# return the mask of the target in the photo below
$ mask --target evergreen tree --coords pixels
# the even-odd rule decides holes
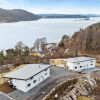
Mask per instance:
[[[1,66],[4,58],[4,56],[3,51],[0,51],[0,64]]]

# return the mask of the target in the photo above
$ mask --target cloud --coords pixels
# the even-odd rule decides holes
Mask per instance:
[[[0,8],[7,8],[8,9],[12,7],[12,6],[9,2],[9,0],[0,0]]]
[[[9,2],[6,0],[0,0],[0,4],[4,4]]]
[[[26,4],[25,6],[25,0],[0,0],[0,8],[10,9],[14,9],[23,8],[21,9],[25,8]]]
[[[49,8],[51,7],[45,8],[41,8],[43,7],[37,8],[39,7],[35,8],[33,8],[35,7],[31,8],[28,10],[36,14],[37,14],[41,13],[40,14],[44,13],[49,14],[47,13],[60,14],[100,14],[98,11],[100,10],[100,9],[99,7],[97,12],[97,8],[82,8],[78,9],[80,8],[69,7],[65,8],[67,7],[63,8],[58,8],[60,7],[56,8]]]
[[[8,4],[8,0],[0,0],[0,6],[7,5]]]

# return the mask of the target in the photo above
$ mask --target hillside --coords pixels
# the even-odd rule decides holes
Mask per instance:
[[[70,37],[66,35],[64,35],[59,43],[58,47],[55,54],[54,53],[55,58],[56,56],[59,57],[59,56],[62,57],[66,57],[66,55],[69,56],[85,55],[91,54],[93,55],[100,54],[100,23],[98,23],[91,25],[84,29],[80,29],[80,31],[76,32],[71,36],[73,37]]]
[[[84,52],[89,53],[93,53],[91,54],[96,53],[100,53],[100,23],[95,23],[97,24],[94,24],[90,26],[85,29],[80,29],[80,31],[75,33],[74,34],[72,37],[75,42],[76,40],[76,44],[79,44],[75,46],[80,50],[80,51],[84,53]]]
[[[9,10],[3,9],[0,8],[0,22],[12,22],[25,21],[29,21],[36,20],[42,17],[39,17],[41,16],[36,15],[24,10],[18,9]]]

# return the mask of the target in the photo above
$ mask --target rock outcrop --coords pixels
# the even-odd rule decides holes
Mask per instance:
[[[75,84],[74,88],[68,93],[61,98],[61,100],[77,100],[77,97],[81,95],[84,96],[90,95],[88,94],[92,92],[91,91],[96,87],[96,81],[90,76],[92,75],[86,74],[82,77],[78,79],[80,80],[78,80],[77,84]]]

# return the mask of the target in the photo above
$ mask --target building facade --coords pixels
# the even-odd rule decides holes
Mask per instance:
[[[9,84],[16,88],[17,89],[21,90],[22,91],[27,92],[40,83],[50,76],[50,65],[45,65],[47,64],[43,65],[45,64],[28,64],[26,65],[22,68],[10,73],[7,74],[3,77],[5,78],[9,78],[10,80],[9,79]]]
[[[75,57],[75,58],[68,58],[68,59],[58,59],[58,62],[57,62],[57,59],[55,60],[54,59],[50,61],[50,63],[51,65],[56,65],[57,66],[68,68],[69,70],[74,70],[74,71],[81,71],[81,70],[85,70],[89,68],[92,68],[95,67],[95,64],[96,64],[96,59],[91,57]],[[56,61],[57,63],[55,63]],[[59,63],[58,63],[59,62]]]
[[[66,64],[66,67],[72,70],[79,71],[84,70],[95,67],[96,59],[95,58],[85,57],[75,57],[77,58],[72,58],[65,60]]]

